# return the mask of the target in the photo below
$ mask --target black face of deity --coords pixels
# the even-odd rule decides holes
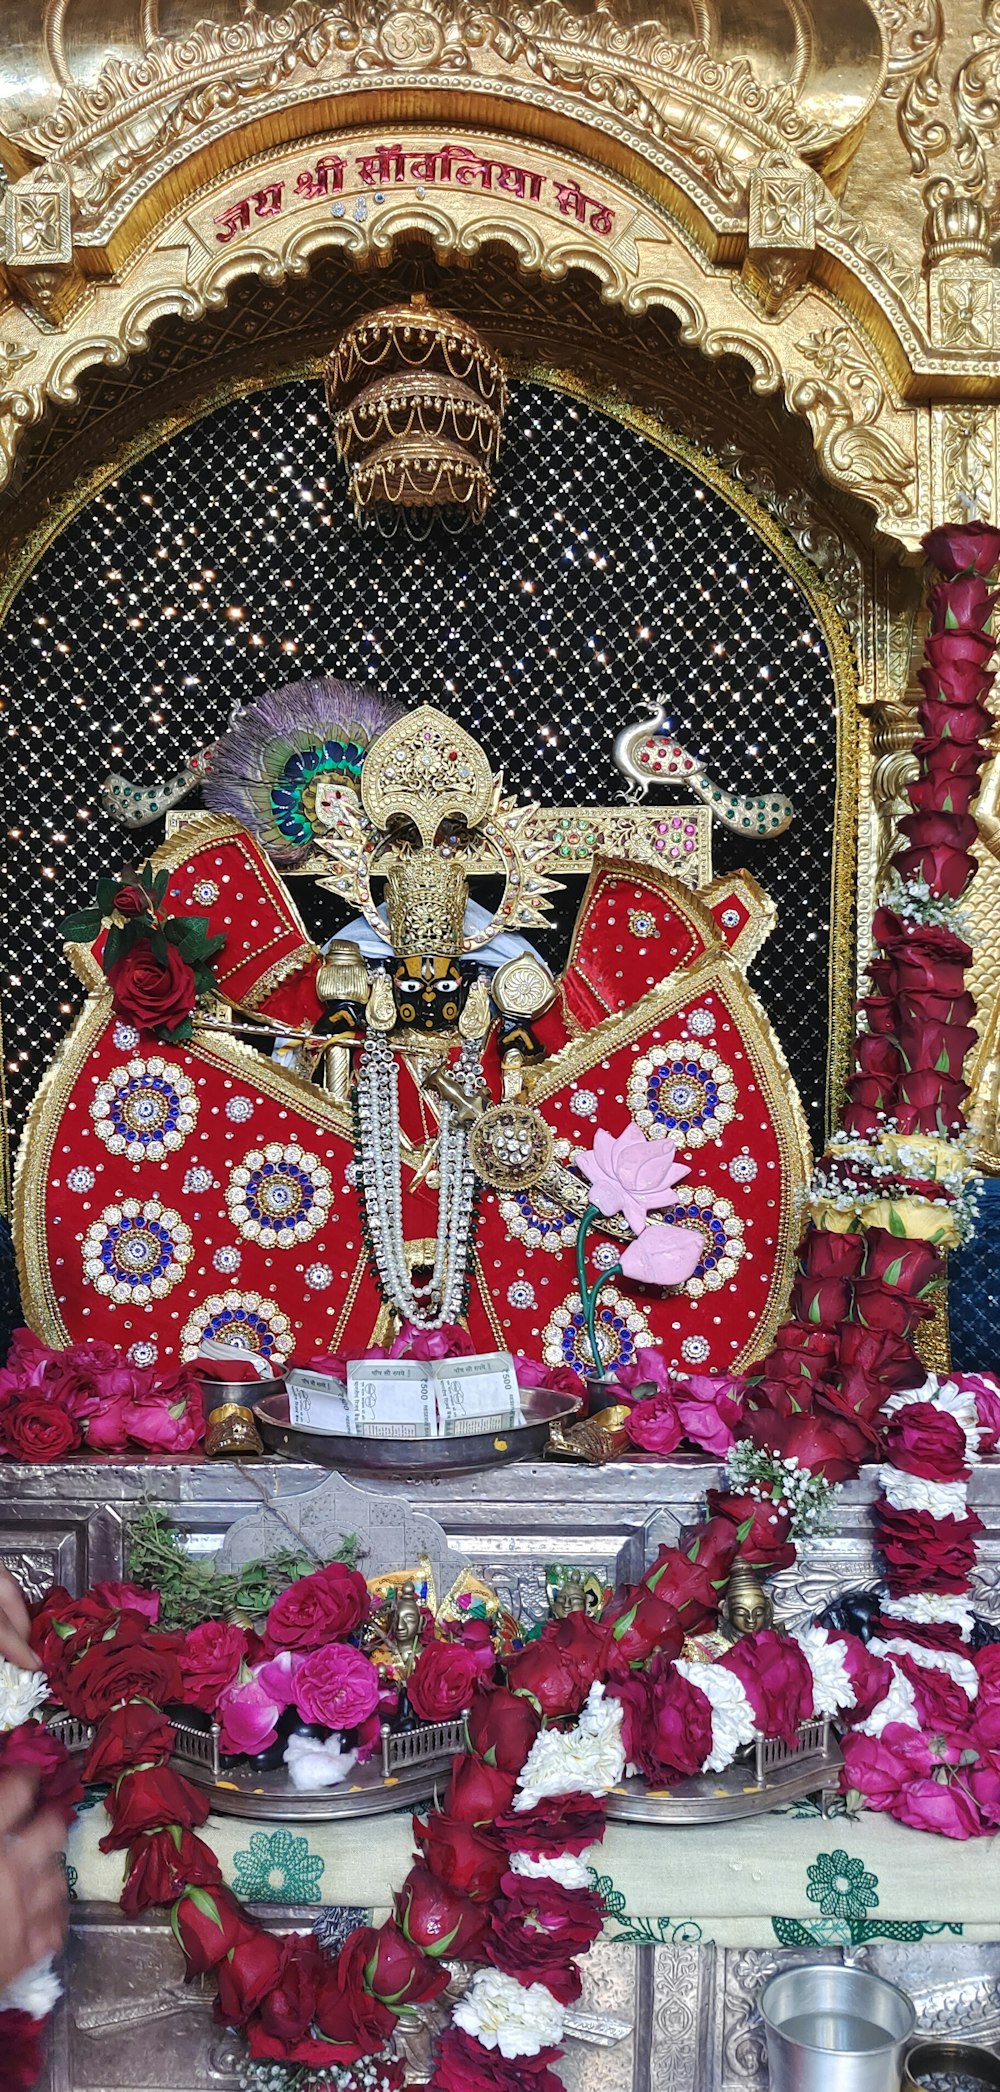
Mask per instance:
[[[413,956],[398,961],[393,973],[393,991],[398,1021],[402,1027],[428,1036],[455,1029],[468,992],[468,986],[456,961],[443,957]]]

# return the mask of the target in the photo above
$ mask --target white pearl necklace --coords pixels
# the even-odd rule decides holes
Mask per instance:
[[[446,1099],[441,1104],[438,1148],[439,1194],[434,1263],[429,1280],[415,1284],[407,1262],[403,1221],[397,1061],[384,1033],[371,1030],[367,1036],[358,1072],[359,1154],[361,1187],[377,1272],[384,1297],[405,1320],[425,1330],[457,1321],[462,1311],[470,1250],[475,1174],[469,1161],[467,1131]],[[482,1041],[464,1044],[452,1073],[471,1100],[482,1088]]]

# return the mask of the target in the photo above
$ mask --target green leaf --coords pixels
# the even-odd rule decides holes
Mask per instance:
[[[890,1204],[889,1215],[889,1232],[894,1236],[906,1239],[906,1229],[902,1219],[895,1205]]]
[[[944,630],[950,630],[957,629],[959,622],[958,617],[950,605],[946,609]]]
[[[180,1824],[172,1823],[167,1826],[167,1831],[179,1853],[182,1842],[182,1829]]]
[[[66,917],[60,927],[60,934],[64,941],[69,942],[92,943],[99,934],[102,927],[102,916],[99,909],[93,908],[76,912]]]
[[[202,1887],[195,1885],[189,1885],[186,1892],[189,1899],[200,1913],[216,1923],[221,1932],[223,1928],[222,1921],[215,1899]]]
[[[821,1320],[820,1304],[818,1298],[814,1298],[810,1301],[807,1313],[807,1319],[810,1323],[819,1324]]]
[[[168,870],[161,870],[156,874],[152,888],[154,902],[158,908],[165,895],[169,881],[170,874]]]
[[[110,914],[114,908],[115,896],[120,889],[119,883],[109,877],[103,877],[98,880],[97,889],[97,905],[103,917]]]
[[[183,948],[190,940],[190,925],[187,919],[183,917],[171,917],[166,920],[162,927],[162,933],[166,940],[184,955]]]
[[[183,1945],[178,1916],[180,1899],[171,1908],[169,1921],[171,1929],[179,1946],[183,1949]]]
[[[117,925],[112,923],[108,931],[101,960],[106,974],[123,954],[124,944],[122,929]]]
[[[152,956],[162,967],[166,967],[168,960],[168,946],[166,937],[161,929],[155,929],[149,937],[149,943]]]
[[[189,1039],[193,1036],[193,1023],[191,1017],[186,1017],[177,1025],[171,1028],[165,1027],[159,1028],[159,1035],[164,1041],[175,1043]]]
[[[892,1261],[886,1268],[882,1275],[883,1283],[889,1286],[897,1286],[900,1282],[904,1260],[900,1257]]]

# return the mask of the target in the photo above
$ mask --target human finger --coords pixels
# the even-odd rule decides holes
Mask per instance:
[[[0,1837],[11,1837],[16,1833],[23,1833],[34,1817],[38,1785],[37,1777],[25,1769],[0,1774]]]

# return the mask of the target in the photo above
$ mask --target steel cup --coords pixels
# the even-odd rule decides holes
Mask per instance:
[[[907,1994],[895,1985],[860,1970],[834,1965],[807,1964],[781,1972],[766,1984],[759,2003],[765,2027],[771,2092],[900,2092],[903,2058],[916,2023],[915,2009]]]

